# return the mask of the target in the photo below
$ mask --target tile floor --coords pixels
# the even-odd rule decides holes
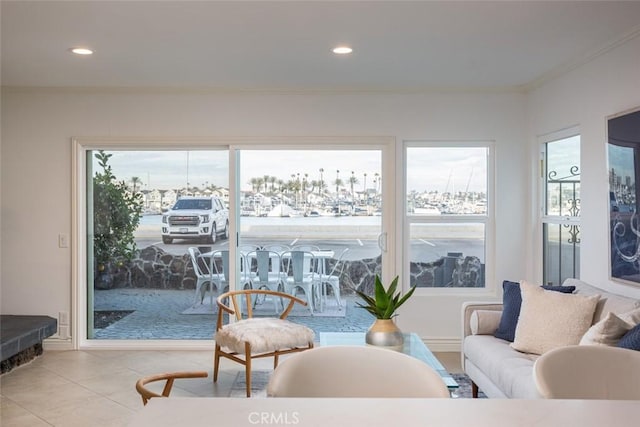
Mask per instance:
[[[221,360],[221,371],[216,385],[212,381],[212,351],[144,351],[92,350],[87,351],[45,351],[44,355],[1,376],[0,381],[0,426],[5,427],[74,426],[82,427],[93,426],[107,427],[126,426],[133,414],[142,408],[142,403],[134,385],[138,378],[150,374],[180,370],[204,370],[210,373],[209,378],[177,380],[171,396],[226,397],[241,366],[228,360]],[[450,372],[460,372],[460,353],[436,353],[437,357]],[[254,369],[271,369],[272,359],[254,360]]]

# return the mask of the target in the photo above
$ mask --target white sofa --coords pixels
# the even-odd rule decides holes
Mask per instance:
[[[529,399],[542,397],[537,391],[533,377],[533,364],[539,356],[519,352],[510,347],[509,342],[492,336],[499,322],[499,313],[479,319],[480,324],[478,328],[478,313],[487,314],[486,311],[502,312],[502,303],[469,302],[462,305],[463,324],[462,367],[471,380],[474,393],[479,389],[489,398],[506,398]],[[597,322],[610,312],[617,314],[625,313],[640,307],[640,301],[604,291],[577,279],[567,279],[563,284],[576,286],[576,293],[587,296],[597,294],[601,296],[594,315],[593,323]],[[472,331],[472,317],[474,322],[474,335]],[[473,312],[481,310],[473,316]]]

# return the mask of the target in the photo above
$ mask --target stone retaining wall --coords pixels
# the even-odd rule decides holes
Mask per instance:
[[[189,255],[172,255],[155,246],[150,246],[141,250],[138,257],[130,262],[118,262],[106,267],[104,271],[96,272],[95,289],[126,288],[146,288],[179,290],[188,289],[195,289],[196,277]],[[484,285],[484,265],[475,257],[464,257],[456,252],[431,263],[410,263],[411,286],[426,287],[478,287]],[[372,294],[376,274],[381,275],[381,256],[369,259],[344,261],[340,274],[341,293],[351,294],[356,289]],[[328,271],[332,270],[336,260],[329,259]]]

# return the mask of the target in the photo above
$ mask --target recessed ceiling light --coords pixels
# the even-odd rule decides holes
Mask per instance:
[[[347,46],[338,46],[333,49],[334,54],[343,55],[352,53],[353,49]]]
[[[77,47],[75,48],[70,48],[69,51],[77,55],[91,55],[94,53],[93,50],[86,48]]]

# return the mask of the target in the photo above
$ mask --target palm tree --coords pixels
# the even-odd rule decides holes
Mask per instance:
[[[321,168],[319,170],[320,175],[319,186],[318,185],[319,191],[319,195],[323,191],[325,186],[324,187],[323,174],[324,170],[325,169]]]
[[[357,178],[358,177],[355,177],[354,173],[356,172],[352,171],[349,180],[350,187],[352,199],[353,200],[355,199],[354,186],[356,184],[359,182]]]
[[[311,180],[310,183],[311,187],[310,192],[313,193],[317,187],[318,189],[319,187],[319,181],[315,180]]]
[[[269,178],[269,182],[271,185],[271,193],[275,192],[274,191],[274,184],[276,183],[277,179],[278,178],[274,176],[270,176]]]
[[[250,179],[249,182],[252,187],[252,191],[254,192],[258,192],[256,190],[257,182],[257,178],[254,177]]]
[[[141,183],[141,179],[138,177],[135,176],[131,178],[131,182],[133,187],[132,191],[134,195],[137,191],[137,184]]]
[[[256,181],[257,192],[260,192],[261,188],[264,183],[264,179],[262,177],[258,177],[257,176]]]

